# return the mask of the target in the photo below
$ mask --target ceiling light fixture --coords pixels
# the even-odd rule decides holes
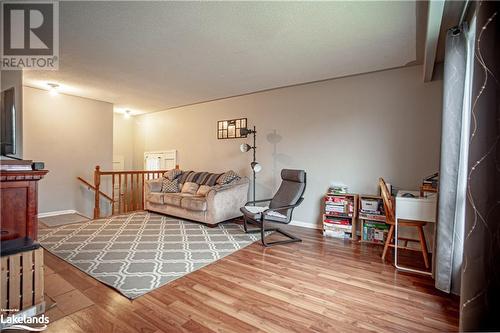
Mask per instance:
[[[129,110],[125,110],[124,117],[128,119],[128,117],[129,119],[131,115],[131,111]]]
[[[59,91],[58,92],[59,85],[54,83],[47,83],[47,84],[50,88],[49,87],[49,92],[51,96],[54,96],[58,95]]]

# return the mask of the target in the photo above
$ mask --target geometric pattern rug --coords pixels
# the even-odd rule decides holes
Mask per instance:
[[[260,239],[260,234],[246,234],[239,225],[232,223],[220,224],[214,228],[172,217],[145,212],[138,212],[125,215],[115,216],[108,218],[50,228],[39,229],[38,241],[45,249],[103,283],[112,287],[130,299],[134,299],[170,282],[218,260]]]
[[[61,215],[51,216],[40,218],[38,218],[38,222],[43,224],[48,227],[52,227],[70,224],[75,223],[86,222],[90,220],[89,218],[80,215],[75,213],[71,213],[69,214],[65,214]]]

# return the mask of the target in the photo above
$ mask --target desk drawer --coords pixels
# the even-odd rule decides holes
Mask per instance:
[[[396,198],[396,219],[403,219],[419,221],[434,222],[436,221],[436,201],[424,200],[419,200],[418,198],[412,199],[404,198],[402,201],[401,198]]]

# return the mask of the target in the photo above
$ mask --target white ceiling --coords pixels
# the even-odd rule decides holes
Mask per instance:
[[[60,2],[60,62],[58,71],[25,71],[25,85],[46,88],[47,81],[60,83],[62,92],[114,103],[116,107],[141,112],[148,112],[284,86],[402,66],[416,60],[416,18],[414,1],[386,2],[108,2]]]

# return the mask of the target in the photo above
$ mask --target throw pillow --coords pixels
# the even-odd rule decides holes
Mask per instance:
[[[202,196],[206,196],[211,189],[211,187],[207,185],[201,185],[198,189],[196,193],[198,195]]]
[[[188,176],[194,172],[192,171],[183,171],[181,175],[180,175],[178,179],[179,179],[179,184],[181,184],[181,186],[186,182],[188,177],[190,177]]]
[[[178,179],[170,180],[166,177],[163,178],[163,179],[161,191],[163,193],[178,193],[179,191],[179,186]]]
[[[172,169],[164,173],[164,177],[165,177],[172,181],[182,174],[182,171],[178,169]]]
[[[239,178],[238,174],[237,174],[232,170],[230,170],[223,174],[218,178],[216,183],[219,185],[229,184],[231,182]]]
[[[207,173],[204,178],[198,181],[199,184],[201,185],[205,185],[212,186],[216,185],[216,180],[223,174]]]
[[[181,192],[183,193],[196,194],[197,191],[199,187],[199,185],[195,183],[191,182],[185,182],[182,188]]]

